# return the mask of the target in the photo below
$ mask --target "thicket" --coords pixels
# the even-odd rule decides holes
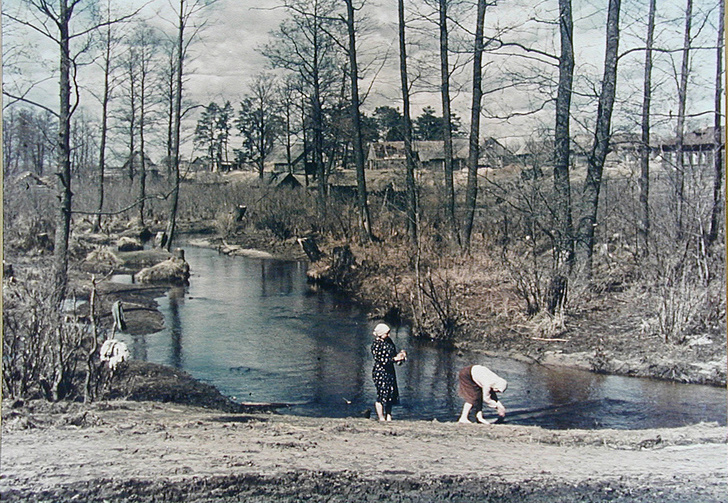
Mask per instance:
[[[411,324],[415,336],[452,341],[467,337],[485,321],[526,327],[530,335],[553,337],[568,329],[571,318],[584,314],[617,294],[645,310],[641,325],[633,329],[675,345],[684,344],[691,335],[721,331],[725,321],[725,272],[724,237],[720,235],[717,245],[706,248],[703,225],[710,212],[708,205],[690,204],[683,232],[676,232],[670,179],[655,177],[652,199],[653,231],[646,251],[638,247],[635,226],[636,182],[628,176],[606,178],[592,278],[581,282],[571,278],[560,305],[553,304],[556,273],[553,240],[550,234],[549,176],[524,179],[518,170],[505,170],[484,180],[470,250],[461,250],[446,240],[441,188],[436,176],[420,180],[419,246],[412,246],[405,231],[405,210],[399,194],[390,190],[369,194],[375,243],[360,243],[356,208],[352,196],[331,191],[326,212],[321,212],[313,190],[275,188],[255,178],[240,183],[218,174],[204,174],[182,184],[178,219],[181,223],[202,222],[222,239],[233,242],[246,233],[262,234],[277,242],[313,236],[325,252],[347,244],[357,260],[348,287],[379,316]],[[37,271],[5,282],[3,389],[5,397],[93,399],[107,393],[111,375],[99,359],[98,348],[106,333],[93,333],[91,315],[61,310],[49,303],[48,281]],[[5,254],[27,264],[52,253],[51,192],[42,187],[31,188],[12,184],[5,185]],[[152,232],[163,230],[167,213],[166,185],[163,179],[151,180],[146,222]],[[107,209],[133,207],[133,180],[117,178],[107,185]],[[136,209],[104,215],[101,232],[109,238],[136,224]],[[81,262],[90,248],[88,239],[75,239],[90,232],[91,217],[80,211],[74,215],[74,259]],[[93,184],[79,179],[75,208],[92,207]],[[690,201],[710,201],[710,183],[692,183],[695,192]],[[244,218],[238,222],[236,207],[247,206]],[[91,292],[81,294],[88,301]]]
[[[52,302],[52,284],[46,271],[30,270],[6,280],[3,289],[3,344],[2,389],[4,399],[44,399],[50,401],[69,400],[89,402],[102,398],[110,392],[114,379],[123,369],[124,363],[111,360],[123,347],[111,347],[107,352],[103,344],[109,337],[108,330],[99,329],[96,311],[97,298],[94,286],[91,292],[75,292],[59,307]]]

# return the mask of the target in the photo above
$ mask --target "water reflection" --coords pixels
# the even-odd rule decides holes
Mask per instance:
[[[166,319],[164,331],[131,341],[133,357],[181,368],[239,401],[293,403],[284,413],[334,417],[357,416],[371,409],[376,395],[371,378],[372,357],[369,350],[374,321],[367,320],[364,314],[346,298],[310,288],[305,279],[305,263],[227,257],[211,250],[188,247],[185,254],[193,272],[189,287],[174,289],[158,301]],[[508,391],[501,397],[509,410],[508,423],[531,424],[552,428],[640,428],[681,425],[703,421],[726,422],[726,389],[599,375],[567,369],[554,369],[467,353],[454,352],[431,344],[414,342],[405,328],[393,332],[392,338],[399,349],[407,349],[409,361],[397,369],[402,405],[394,409],[395,418],[454,421],[463,402],[457,395],[457,374],[461,367],[476,363],[484,364],[509,381]]]
[[[170,289],[167,296],[168,300],[168,315],[165,319],[165,323],[168,323],[170,336],[170,360],[168,364],[176,368],[183,368],[183,363],[182,324],[180,318],[180,305],[184,303],[185,287],[175,287]]]

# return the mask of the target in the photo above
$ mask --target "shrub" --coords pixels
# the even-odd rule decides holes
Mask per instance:
[[[4,324],[3,341],[3,395],[13,398],[44,398],[51,401],[75,397],[80,377],[78,366],[84,354],[84,341],[89,335],[72,311],[64,312],[51,303],[53,296],[49,286],[53,283],[40,278],[23,282],[19,281],[6,284],[3,293],[4,302],[3,317]]]

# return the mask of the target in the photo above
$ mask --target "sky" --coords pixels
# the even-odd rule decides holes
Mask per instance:
[[[186,101],[204,105],[212,101],[222,104],[228,100],[236,107],[253,77],[270,67],[260,50],[288,13],[280,7],[281,0],[218,0],[193,18],[200,29],[190,49],[185,88]],[[364,111],[370,114],[376,106],[387,105],[401,108],[398,66],[397,14],[395,0],[369,0],[361,12],[366,19],[367,33],[360,37],[360,65],[366,69],[360,88],[365,92]],[[583,112],[588,123],[595,101],[581,95],[596,90],[602,70],[606,1],[573,0],[577,67],[576,82],[582,92],[574,100],[575,113]],[[19,75],[6,66],[3,79],[7,89],[11,89],[14,82],[42,82],[27,96],[52,108],[57,107],[57,84],[51,74],[57,49],[23,27],[14,26],[3,16],[3,53],[6,60],[17,61],[11,56],[22,48],[27,52]],[[551,23],[532,21],[537,18],[553,21],[557,6],[556,0],[501,0],[486,15],[486,33],[504,32],[507,38],[538,47],[553,54],[558,52],[558,41]],[[425,0],[406,2],[411,26],[408,31],[411,78],[416,86],[412,99],[414,116],[426,105],[433,106],[439,115],[441,109],[439,92],[435,86],[439,78],[436,27],[419,20],[413,5]],[[539,114],[505,120],[485,119],[481,130],[505,143],[517,143],[529,137],[534,130],[551,127],[553,111],[548,107]],[[544,99],[538,91],[521,89],[489,94],[484,99],[485,107],[494,114],[530,110]],[[174,33],[174,19],[169,0],[112,0],[113,7],[120,12],[139,8],[150,23],[169,33]],[[707,50],[694,59],[695,85],[699,91],[691,95],[692,111],[710,110],[713,93],[709,88],[715,78],[715,56]],[[660,5],[658,39],[667,45],[681,42],[681,22],[684,0],[657,0]],[[643,32],[646,0],[623,0],[621,50],[634,46]],[[452,95],[454,111],[467,123],[470,115],[469,69],[463,56],[453,54],[450,61],[456,66]],[[637,96],[641,83],[641,52],[620,61],[621,80],[617,87],[624,102],[641,103]],[[486,56],[485,87],[496,88],[508,70],[513,70],[514,57]],[[80,68],[81,80],[87,85],[82,92],[81,105],[92,114],[99,107],[89,93],[101,82],[98,68],[92,64]],[[665,95],[664,103],[656,98],[655,107],[669,108],[674,78],[671,72],[677,61],[672,54],[672,63],[665,57],[660,71],[655,74],[656,83]],[[2,10],[31,21],[30,13],[22,10],[23,0],[3,0]],[[696,12],[710,12],[718,0],[695,0]],[[715,39],[708,22],[699,36],[704,45]],[[474,21],[472,15],[462,17],[463,26],[469,27]],[[427,7],[421,7],[420,14],[427,14]],[[626,111],[635,105],[624,105]]]

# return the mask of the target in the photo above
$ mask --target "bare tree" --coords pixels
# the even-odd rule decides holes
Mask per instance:
[[[609,146],[611,131],[611,119],[616,92],[619,33],[619,20],[621,0],[610,0],[608,10],[606,44],[604,71],[598,106],[596,124],[593,143],[588,158],[587,174],[583,192],[583,214],[580,221],[577,245],[577,259],[583,268],[583,272],[587,275],[591,274],[598,206],[604,165]]]
[[[279,84],[277,92],[281,107],[281,114],[283,121],[283,131],[286,154],[286,159],[289,173],[293,173],[294,164],[293,153],[293,142],[298,130],[296,124],[297,124],[296,115],[298,86],[295,80],[295,76],[288,76]]]
[[[137,140],[139,128],[138,120],[139,110],[138,98],[139,74],[137,50],[132,46],[127,46],[127,49],[122,57],[122,64],[124,76],[122,84],[122,104],[120,105],[119,118],[120,128],[124,131],[126,138],[127,151],[125,167],[129,178],[129,184],[133,183],[137,173],[136,165],[137,145]]]
[[[415,247],[419,249],[418,240],[418,216],[417,191],[414,174],[415,168],[415,159],[412,144],[412,125],[410,99],[410,89],[408,79],[406,41],[406,28],[404,0],[398,0],[398,23],[400,76],[403,105],[403,133],[406,161],[407,212],[407,227],[410,240]]]
[[[346,21],[348,36],[348,51],[351,86],[351,115],[353,134],[353,146],[357,177],[357,201],[359,212],[361,235],[365,241],[372,241],[372,233],[370,217],[367,201],[367,194],[365,174],[365,163],[362,133],[359,90],[359,74],[357,57],[355,8],[352,0],[345,0],[347,11]]]
[[[446,216],[449,226],[450,240],[454,242],[459,239],[455,214],[455,198],[453,164],[452,119],[450,88],[450,72],[448,38],[448,17],[447,8],[450,0],[439,0],[439,21],[438,25],[440,38],[440,88],[443,111],[443,132],[444,166]]]
[[[176,41],[168,40],[162,45],[165,56],[165,60],[164,65],[161,70],[162,74],[160,86],[160,93],[163,97],[166,132],[164,144],[166,152],[165,158],[165,162],[167,170],[167,177],[171,179],[174,174],[174,168],[172,160],[172,153],[174,141],[175,117],[175,93],[177,64],[176,59]]]
[[[116,82],[112,75],[116,67],[113,62],[115,58],[114,49],[118,44],[118,39],[115,35],[111,23],[103,29],[101,34],[102,54],[98,61],[103,73],[103,83],[100,96],[96,96],[101,105],[101,113],[100,136],[98,168],[97,191],[98,204],[97,211],[93,221],[93,229],[96,233],[100,228],[105,196],[105,176],[107,143],[109,128],[109,107]],[[106,20],[111,19],[111,1],[107,0],[105,11]]]
[[[484,28],[487,0],[478,0],[477,7],[475,37],[473,52],[472,100],[471,105],[471,122],[469,139],[468,176],[466,190],[466,218],[463,233],[463,247],[469,250],[477,201],[478,187],[477,177],[478,173],[478,162],[480,155],[480,120],[483,94],[482,85],[482,60],[484,48]]]
[[[641,123],[640,163],[639,194],[639,223],[638,234],[642,253],[647,253],[651,223],[649,206],[650,172],[649,164],[650,160],[650,118],[652,94],[653,51],[656,7],[656,0],[650,0],[649,6],[644,69],[643,96]]]
[[[144,226],[145,214],[147,165],[147,144],[146,137],[147,131],[153,122],[149,120],[153,106],[158,101],[152,90],[156,89],[154,69],[157,65],[157,49],[159,45],[159,37],[153,28],[145,24],[138,26],[133,36],[132,42],[137,59],[138,79],[139,146],[140,159],[139,188],[138,198],[139,204],[138,211],[140,225]]]
[[[179,0],[175,7],[176,25],[176,41],[173,62],[173,69],[170,89],[171,93],[171,111],[169,151],[169,159],[172,175],[172,188],[166,234],[165,248],[170,251],[176,232],[176,225],[181,176],[180,169],[180,153],[184,64],[188,48],[200,28],[191,24],[195,16],[207,6],[211,4],[216,0]],[[192,33],[188,33],[188,28],[193,28]]]
[[[682,51],[682,58],[679,75],[678,88],[678,103],[676,133],[676,160],[675,167],[676,213],[676,222],[678,239],[683,235],[685,195],[685,175],[684,142],[686,113],[690,57],[692,41],[691,35],[692,21],[693,0],[686,0],[684,37]]]
[[[717,241],[720,227],[724,224],[719,220],[723,209],[723,191],[722,187],[724,160],[723,129],[724,117],[722,113],[723,77],[723,53],[725,22],[725,0],[720,0],[718,12],[719,22],[716,49],[716,73],[715,80],[714,142],[713,159],[714,173],[713,202],[711,214],[710,227],[707,242],[709,248]]]
[[[258,169],[259,178],[263,179],[265,161],[272,151],[276,141],[282,130],[282,120],[279,114],[276,92],[276,81],[272,74],[262,72],[252,80],[249,93],[243,98],[235,123],[243,138],[242,148],[237,152],[240,158],[255,163]]]
[[[555,196],[554,213],[556,222],[555,231],[555,238],[557,261],[557,269],[562,270],[566,264],[570,268],[573,261],[574,250],[570,174],[570,128],[571,102],[573,91],[574,53],[573,40],[573,24],[571,0],[559,0],[560,54],[554,137],[554,167],[553,171]]]

